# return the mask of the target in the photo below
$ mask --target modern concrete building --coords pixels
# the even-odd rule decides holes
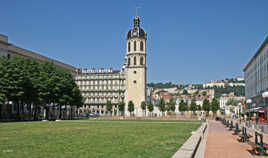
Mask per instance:
[[[247,112],[256,112],[256,111],[261,109],[263,111],[267,112],[268,107],[267,100],[266,96],[262,94],[268,91],[268,36],[261,45],[260,47],[255,54],[250,60],[243,70],[244,71],[245,85],[246,83],[245,90],[246,99],[247,107]]]
[[[97,113],[101,115],[107,114],[106,108],[105,106],[107,101],[110,100],[114,106],[113,113],[115,115],[119,114],[117,106],[120,101],[124,101],[125,105],[125,114],[130,115],[128,111],[128,104],[131,100],[134,104],[134,112],[135,116],[142,116],[143,112],[140,106],[142,101],[146,101],[146,73],[147,69],[146,64],[146,45],[147,35],[144,30],[140,26],[140,18],[137,16],[133,19],[134,25],[127,33],[126,52],[125,62],[121,70],[111,70],[113,69],[106,70],[102,69],[100,70],[96,70],[92,69],[88,71],[87,69],[79,70],[76,77],[76,82],[82,91],[83,96],[85,97],[85,106],[80,110]]]
[[[70,65],[47,57],[32,51],[21,48],[8,42],[8,36],[7,36],[0,34],[0,56],[5,56],[9,58],[16,56],[19,56],[27,58],[31,58],[36,60],[40,62],[53,62],[57,68],[59,68],[64,69],[69,71],[73,74],[75,74],[76,70],[76,68]]]

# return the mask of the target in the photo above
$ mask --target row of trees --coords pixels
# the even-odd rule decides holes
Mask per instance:
[[[179,104],[179,111],[183,113],[186,111],[190,111],[194,112],[203,110],[207,112],[211,111],[214,113],[215,113],[220,109],[218,100],[214,98],[211,103],[210,101],[206,99],[203,101],[203,105],[201,109],[201,106],[196,104],[195,100],[192,100],[190,105],[189,105],[185,102],[182,100]],[[175,107],[176,104],[172,98],[168,103],[165,103],[164,99],[160,99],[159,103],[156,105],[160,111],[164,114],[164,112],[175,112],[176,106]],[[146,111],[148,110],[150,113],[153,112],[154,108],[154,106],[152,102],[149,102],[147,105],[146,102],[141,102],[141,105],[140,105],[144,113],[144,116],[146,116]],[[122,115],[125,110],[125,104],[124,102],[120,102],[118,106],[118,108]],[[128,104],[128,111],[132,114],[134,110],[134,103],[131,101],[129,101]],[[106,106],[107,111],[111,112],[113,108],[113,106],[111,102],[109,101],[107,101]]]
[[[33,59],[27,59],[20,57],[16,57],[9,59],[5,57],[1,57],[0,60],[0,110],[3,103],[4,104],[12,102],[13,105],[17,106],[17,118],[21,118],[24,114],[24,110],[25,105],[30,111],[31,116],[33,116],[34,120],[37,120],[41,107],[43,107],[48,112],[50,107],[58,107],[59,111],[59,118],[61,118],[61,110],[63,105],[77,106],[81,106],[83,103],[83,98],[79,89],[75,82],[73,77],[71,73],[66,70],[61,69],[57,69],[52,62],[48,62],[40,63]]]

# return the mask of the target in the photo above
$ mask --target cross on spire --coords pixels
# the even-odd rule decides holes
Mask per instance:
[[[136,5],[136,18],[138,15],[138,9],[141,8],[140,6]]]

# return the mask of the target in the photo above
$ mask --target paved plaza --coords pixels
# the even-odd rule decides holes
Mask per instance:
[[[233,131],[229,131],[221,122],[211,121],[210,121],[207,141],[205,154],[205,158],[247,158],[262,157],[260,156],[255,156],[250,153],[251,147],[246,143],[241,143],[236,140],[240,137],[233,135]],[[252,142],[254,138],[251,138]]]

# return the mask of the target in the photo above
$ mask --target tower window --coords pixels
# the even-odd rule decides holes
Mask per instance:
[[[134,57],[134,65],[136,65],[136,57]]]
[[[130,52],[131,46],[130,47],[130,42],[128,42],[128,52]]]
[[[137,83],[135,79],[133,82],[133,83]]]
[[[129,67],[131,60],[130,62],[130,58],[128,58],[128,65]]]
[[[140,43],[140,50],[143,51],[144,49],[144,45],[142,40]]]
[[[136,51],[136,41],[134,41],[134,51]]]
[[[134,71],[134,74],[136,74],[136,71]]]
[[[143,57],[140,57],[140,65],[143,65],[143,59],[144,61]]]

